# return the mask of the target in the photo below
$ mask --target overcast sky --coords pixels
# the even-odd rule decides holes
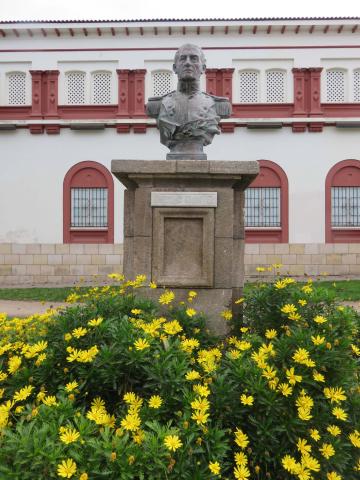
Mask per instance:
[[[360,0],[343,0],[331,2],[327,0],[303,0],[296,2],[292,0],[164,0],[0,0],[0,20],[66,20],[76,19],[93,20],[100,19],[104,20],[170,18],[240,18],[263,17],[360,17]]]

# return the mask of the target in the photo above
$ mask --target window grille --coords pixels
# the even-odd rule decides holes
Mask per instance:
[[[111,104],[111,72],[97,72],[92,74],[92,104]]]
[[[250,187],[245,192],[245,226],[250,227],[281,227],[280,214],[280,187]]]
[[[345,102],[345,72],[341,70],[328,70],[326,73],[326,89],[327,95],[326,102]]]
[[[108,222],[107,206],[108,204],[108,188],[71,188],[71,227],[108,227]]]
[[[164,71],[160,72],[154,72],[152,75],[153,95],[156,96],[162,96],[168,94],[172,89],[172,76],[173,76],[171,72],[167,72]]]
[[[360,187],[331,187],[331,222],[333,227],[360,227]]]
[[[353,79],[354,97],[354,101],[356,102],[360,102],[360,70],[355,70],[354,73]]]
[[[272,70],[266,72],[266,102],[271,103],[281,103],[285,102],[285,72],[278,70]]]
[[[84,72],[70,72],[66,74],[66,80],[67,104],[85,104],[85,95],[86,73]]]
[[[7,75],[8,85],[8,105],[26,105],[26,74],[23,72],[14,72]]]
[[[259,76],[258,72],[254,71],[244,71],[240,73],[240,103],[255,103],[259,101]]]

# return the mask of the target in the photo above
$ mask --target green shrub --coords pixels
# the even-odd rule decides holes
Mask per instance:
[[[172,292],[160,291],[158,304],[141,298],[137,293],[145,280],[142,275],[131,283],[114,274],[115,284],[85,293],[75,292],[70,299],[82,301],[60,312],[52,312],[23,319],[8,319],[0,313],[0,480],[47,480],[52,478],[146,480],[172,479],[187,480],[227,479],[326,480],[356,480],[360,470],[359,316],[351,309],[336,304],[333,297],[324,290],[313,288],[312,282],[301,286],[291,279],[279,278],[275,283],[259,284],[243,301],[243,319],[234,319],[232,335],[222,339],[214,338],[207,332],[203,317],[196,309],[196,292],[191,292],[186,303],[175,306]]]

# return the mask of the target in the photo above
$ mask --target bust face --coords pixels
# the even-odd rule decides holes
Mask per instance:
[[[199,80],[206,67],[203,54],[199,47],[194,46],[190,45],[185,45],[178,50],[175,58],[175,62],[173,66],[174,71],[178,76],[179,80],[186,80],[190,81],[195,80]]]

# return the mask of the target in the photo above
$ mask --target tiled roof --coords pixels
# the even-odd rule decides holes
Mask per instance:
[[[222,22],[227,21],[232,22],[247,21],[251,22],[282,21],[289,21],[293,20],[296,21],[319,20],[323,21],[330,20],[360,20],[360,17],[265,17],[259,18],[181,18],[177,19],[173,18],[145,19],[117,19],[101,20],[97,19],[79,20],[72,19],[68,20],[1,20],[0,24],[45,23],[59,24],[66,23],[138,23],[161,22]]]

